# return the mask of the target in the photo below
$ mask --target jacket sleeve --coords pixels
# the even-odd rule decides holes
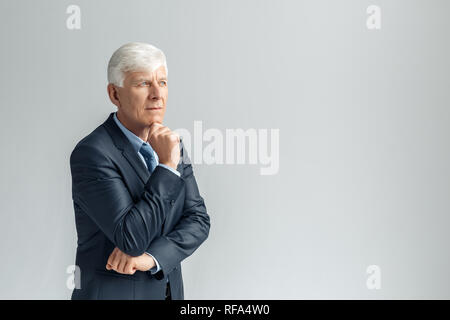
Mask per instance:
[[[153,275],[156,279],[161,280],[168,274],[174,270],[182,261],[193,253],[208,237],[210,228],[210,218],[207,212],[204,200],[200,195],[189,157],[184,149],[182,155],[182,164],[184,167],[182,177],[185,182],[185,201],[182,216],[172,229],[166,233],[154,239],[150,244],[147,250],[159,263],[161,270]]]
[[[70,163],[72,178],[72,194],[74,202],[92,219],[111,242],[123,252],[132,256],[139,256],[143,254],[154,238],[161,235],[161,231],[165,218],[165,213],[170,211],[170,200],[178,195],[184,189],[184,181],[176,175],[162,167],[156,167],[146,184],[140,200],[135,203],[132,198],[121,176],[112,161],[97,148],[86,145],[79,145],[73,151],[70,158]]]

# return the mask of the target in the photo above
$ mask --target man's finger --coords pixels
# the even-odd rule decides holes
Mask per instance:
[[[134,274],[135,272],[134,264],[134,260],[130,258],[128,259],[127,260],[126,264],[124,268],[124,272],[127,274]]]
[[[124,269],[127,261],[127,256],[123,253],[122,252],[118,255],[119,257],[117,265],[116,271],[120,273],[124,273]]]
[[[122,252],[117,248],[116,248],[112,257],[112,259],[110,263],[112,268],[112,269],[117,271],[118,264],[119,264]]]
[[[178,133],[174,132],[171,132],[166,135],[169,135],[170,139],[170,140],[179,142],[180,141],[180,137]]]
[[[170,129],[168,127],[162,126],[161,126],[152,131],[148,136],[148,141],[151,137],[158,136],[165,133],[166,132],[170,132]]]
[[[117,253],[117,246],[110,255],[107,262],[106,268],[110,271],[111,267],[114,267],[114,263],[115,257]],[[108,268],[108,264],[110,267],[110,268]]]
[[[153,122],[150,126],[150,128],[148,136],[149,137],[155,132],[162,127],[163,127],[163,125],[159,123],[155,122]]]

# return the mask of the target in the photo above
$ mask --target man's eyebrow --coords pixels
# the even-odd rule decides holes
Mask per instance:
[[[143,77],[139,77],[141,78],[138,78],[134,80],[132,80],[132,82],[136,82],[145,81],[151,82],[151,80]],[[167,80],[167,78],[165,77],[161,77],[160,80]]]

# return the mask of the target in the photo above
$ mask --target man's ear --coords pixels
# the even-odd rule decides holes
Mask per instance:
[[[107,89],[108,95],[112,103],[115,104],[119,109],[120,107],[120,102],[118,98],[118,92],[116,88],[113,84],[109,83],[107,87]]]

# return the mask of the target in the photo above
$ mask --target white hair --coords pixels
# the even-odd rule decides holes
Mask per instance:
[[[131,42],[121,46],[115,51],[109,60],[107,74],[108,82],[120,87],[122,87],[125,76],[125,72],[130,71],[134,72],[137,71],[148,71],[152,72],[157,69],[162,65],[165,69],[167,75],[168,75],[168,71],[165,54],[161,50],[150,44],[139,42]]]

